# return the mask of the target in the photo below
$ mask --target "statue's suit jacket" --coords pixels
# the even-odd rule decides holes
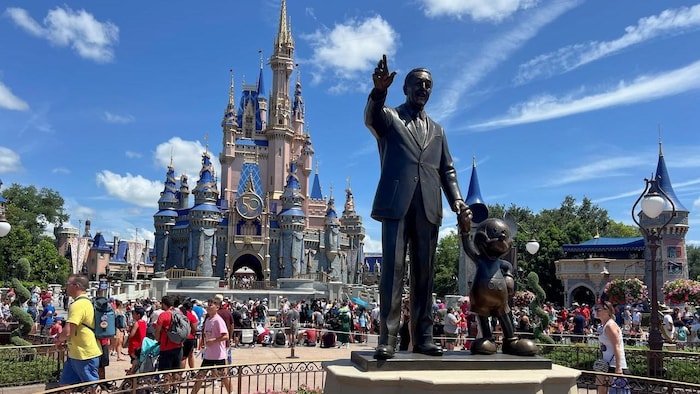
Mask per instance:
[[[422,142],[412,116],[412,109],[405,103],[396,108],[384,106],[386,93],[374,90],[370,94],[365,112],[365,123],[377,140],[381,166],[380,178],[374,200],[371,216],[380,221],[387,219],[397,220],[403,218],[410,206],[416,187],[420,184],[425,212],[428,221],[439,226],[442,219],[442,201],[440,189],[443,189],[452,209],[456,200],[462,199],[452,158],[449,151],[443,128],[429,117],[424,115],[423,125],[428,127]]]

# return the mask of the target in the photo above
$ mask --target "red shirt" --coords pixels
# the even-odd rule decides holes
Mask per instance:
[[[316,341],[316,331],[313,329],[307,329],[305,333],[306,333],[306,337],[308,342],[311,343],[315,343]]]
[[[165,351],[183,347],[182,344],[171,341],[168,336],[167,333],[169,329],[172,322],[172,313],[175,313],[171,310],[161,312],[154,326],[160,327],[160,336],[158,339],[160,346],[160,351]]]
[[[133,355],[136,349],[140,349],[141,345],[146,333],[147,325],[145,321],[140,319],[134,323],[138,328],[135,335],[130,335],[128,339],[128,354]]]
[[[198,325],[198,319],[194,313],[190,310],[191,311],[187,311],[186,316],[190,323],[191,327],[195,327],[195,329]],[[195,333],[196,331],[191,329],[189,336],[188,334],[188,339],[195,339]]]

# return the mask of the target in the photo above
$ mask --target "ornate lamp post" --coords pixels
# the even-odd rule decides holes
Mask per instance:
[[[661,235],[667,226],[675,216],[676,212],[674,202],[659,186],[659,177],[652,180],[645,178],[645,188],[634,204],[632,210],[633,221],[638,225],[645,238],[645,243],[648,247],[650,252],[651,274],[651,309],[650,328],[648,342],[649,346],[648,359],[648,377],[663,377],[663,337],[660,330],[660,325],[658,295],[658,277],[656,255],[662,239]],[[656,219],[664,210],[667,202],[671,207],[671,213],[668,219],[659,226],[649,227],[642,226],[637,216],[642,214],[651,219]],[[641,200],[641,212],[635,212]]]
[[[0,194],[0,237],[4,237],[9,233],[11,229],[11,225],[7,221],[5,216],[6,210],[6,201]],[[1,189],[3,182],[0,179],[0,189]]]

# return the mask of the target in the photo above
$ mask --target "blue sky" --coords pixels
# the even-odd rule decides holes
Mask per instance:
[[[380,225],[369,217],[379,167],[375,143],[361,117],[376,61],[385,53],[391,70],[399,72],[387,102],[395,106],[404,101],[401,85],[406,72],[415,67],[430,67],[435,84],[427,112],[445,127],[465,194],[475,155],[484,202],[528,207],[535,212],[559,206],[566,195],[591,198],[616,220],[631,224],[630,208],[657,164],[659,128],[668,167],[677,195],[691,212],[688,242],[700,243],[700,133],[700,5],[685,1],[416,0],[403,2],[288,0],[288,9],[307,112],[306,119],[313,142],[324,195],[332,192],[340,201],[349,176],[359,213],[365,218],[368,251],[379,251]],[[91,218],[93,231],[125,238],[153,238],[153,218],[172,150],[176,173],[188,172],[194,184],[205,145],[217,156],[221,148],[221,120],[228,96],[229,69],[233,69],[238,100],[242,83],[256,81],[261,51],[265,60],[270,55],[279,17],[280,0],[253,1],[145,2],[104,2],[72,1],[64,3],[4,1],[0,14],[0,177],[6,185],[17,183],[55,189],[65,198],[72,225]],[[442,231],[454,229],[456,218],[447,212]],[[271,88],[271,72],[265,64],[266,87]]]

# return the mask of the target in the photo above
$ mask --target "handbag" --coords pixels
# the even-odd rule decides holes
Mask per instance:
[[[609,368],[609,363],[605,361],[605,360],[601,358],[602,359],[596,359],[593,364],[592,368],[594,371],[601,372],[608,372]]]

